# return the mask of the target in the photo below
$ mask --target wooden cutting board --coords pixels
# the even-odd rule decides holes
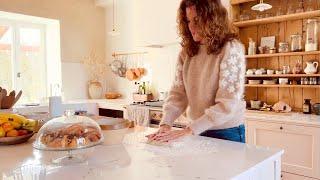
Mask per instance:
[[[15,100],[15,92],[14,90],[11,92],[10,93],[8,96],[4,96],[4,94],[8,94],[7,93],[5,89],[1,90],[5,92],[6,93],[2,94],[2,98],[1,107],[3,109],[9,109],[11,108],[13,103]]]

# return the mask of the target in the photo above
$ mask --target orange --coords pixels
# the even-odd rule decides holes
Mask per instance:
[[[17,137],[19,135],[18,131],[13,129],[13,130],[8,131],[6,135],[8,137]]]
[[[2,127],[5,132],[7,132],[14,129],[13,125],[10,123],[8,122],[6,122],[2,124]]]
[[[28,133],[28,131],[26,130],[18,130],[18,135],[21,136],[29,134]]]

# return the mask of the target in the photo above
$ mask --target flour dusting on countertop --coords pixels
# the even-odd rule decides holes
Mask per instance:
[[[192,136],[187,136],[179,139],[168,144],[162,145],[152,145],[147,143],[147,140],[146,135],[151,134],[147,132],[135,132],[133,133],[128,134],[124,137],[123,144],[125,145],[145,151],[147,151],[156,154],[166,156],[181,156],[193,154],[214,153],[218,152],[217,145],[217,144],[209,139],[203,139],[199,140],[199,139]]]

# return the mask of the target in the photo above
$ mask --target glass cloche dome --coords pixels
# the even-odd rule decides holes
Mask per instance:
[[[33,147],[40,150],[63,151],[69,151],[79,149],[88,148],[102,143],[104,138],[99,125],[95,121],[88,117],[84,116],[77,116],[67,112],[65,116],[55,118],[49,121],[43,125],[37,134],[36,140],[33,145]]]

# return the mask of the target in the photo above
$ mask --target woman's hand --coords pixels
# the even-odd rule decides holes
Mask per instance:
[[[177,130],[167,131],[163,133],[159,134],[157,134],[154,138],[153,136],[153,140],[157,141],[158,142],[169,142],[184,136],[193,134],[192,130],[190,128],[186,128],[182,130]]]
[[[160,126],[157,132],[146,136],[148,139],[148,141],[152,141],[156,139],[159,135],[170,131],[171,130],[171,126],[169,125],[164,124]]]

